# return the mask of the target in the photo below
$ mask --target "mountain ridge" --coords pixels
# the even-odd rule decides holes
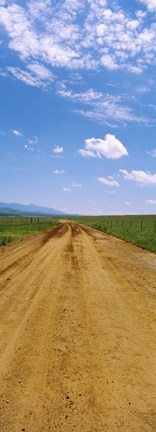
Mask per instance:
[[[39,216],[44,215],[48,216],[61,215],[65,215],[65,213],[60,210],[55,209],[53,208],[41,206],[34,204],[26,204],[14,203],[10,203],[0,202],[0,214],[3,215],[9,214],[16,215],[16,214],[19,215],[34,215]]]

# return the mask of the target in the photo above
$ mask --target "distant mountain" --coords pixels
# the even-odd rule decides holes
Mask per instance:
[[[0,215],[21,215],[48,216],[62,216],[66,214],[62,212],[62,211],[51,208],[39,206],[32,204],[27,205],[23,204],[13,203],[5,203],[1,202],[0,205]]]

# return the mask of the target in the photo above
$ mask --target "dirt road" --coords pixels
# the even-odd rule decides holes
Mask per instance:
[[[156,256],[99,232],[67,222],[46,233],[42,233],[19,244],[9,246],[0,250],[0,432],[51,432],[55,431],[62,432],[145,432],[156,431]]]

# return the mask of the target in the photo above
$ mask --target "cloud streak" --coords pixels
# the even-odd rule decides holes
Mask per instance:
[[[109,178],[102,177],[98,177],[97,179],[98,181],[106,186],[111,187],[119,187],[119,183],[111,177],[112,178],[108,177]]]
[[[13,129],[13,131],[12,131],[14,135],[18,137],[19,137],[24,135],[19,131],[17,129]]]
[[[145,203],[151,205],[156,205],[156,200],[148,199],[150,200],[146,200]]]
[[[114,128],[114,121],[117,123],[122,123],[135,122],[145,124],[149,122],[147,118],[134,112],[134,109],[127,104],[127,97],[123,94],[117,95],[119,94],[113,95],[109,93],[98,92],[92,88],[86,91],[77,93],[72,91],[71,89],[67,89],[66,85],[64,83],[60,83],[57,87],[57,93],[58,95],[84,107],[75,110],[75,112],[87,118],[97,120],[98,122],[107,124],[111,121]]]
[[[41,65],[33,63],[34,64],[28,64],[27,69],[28,70],[24,70],[18,67],[8,67],[7,69],[10,74],[17,79],[21,80],[22,81],[26,84],[30,86],[42,88],[46,88],[53,82],[54,78],[54,76],[50,70],[43,65]]]

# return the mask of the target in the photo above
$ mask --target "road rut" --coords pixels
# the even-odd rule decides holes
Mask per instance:
[[[107,235],[65,220],[56,228],[40,234],[19,244],[8,246],[0,251],[0,381],[0,432],[7,432],[46,432],[50,431],[69,432],[119,432],[147,432],[156,431],[156,256],[152,254]]]

